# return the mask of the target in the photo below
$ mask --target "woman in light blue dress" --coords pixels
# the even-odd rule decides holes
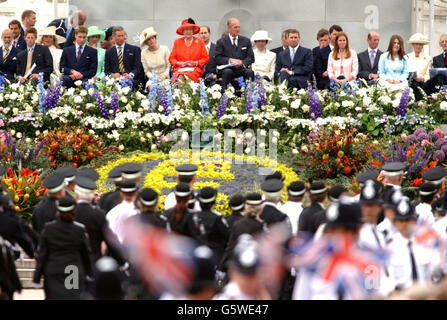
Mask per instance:
[[[408,87],[408,79],[409,75],[408,66],[408,58],[405,53],[404,46],[404,42],[402,37],[398,35],[393,35],[390,40],[387,52],[382,54],[379,61],[379,71],[378,69],[379,80],[378,85],[389,88],[392,90],[400,90]]]
[[[87,41],[89,46],[94,48],[97,50],[98,54],[98,63],[97,72],[95,76],[96,80],[100,80],[100,79],[104,78],[105,74],[104,72],[105,56],[106,51],[100,47],[100,43],[105,39],[105,32],[97,27],[98,26],[92,26],[88,28],[88,30]]]

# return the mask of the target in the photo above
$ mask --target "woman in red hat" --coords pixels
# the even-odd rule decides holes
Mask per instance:
[[[209,57],[204,42],[199,38],[192,36],[199,33],[200,29],[190,17],[189,19],[182,21],[181,26],[177,29],[176,33],[184,36],[175,40],[172,51],[170,55],[169,60],[174,69],[174,77],[182,81],[187,77],[196,83],[203,74],[205,65],[209,62]]]

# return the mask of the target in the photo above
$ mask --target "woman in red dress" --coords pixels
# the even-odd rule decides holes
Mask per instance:
[[[175,40],[169,59],[169,61],[174,69],[174,77],[183,82],[186,76],[196,83],[203,74],[205,65],[209,62],[209,57],[204,42],[199,38],[192,36],[199,33],[200,29],[191,18],[188,19],[183,21],[181,25],[177,30],[176,33],[184,36]]]

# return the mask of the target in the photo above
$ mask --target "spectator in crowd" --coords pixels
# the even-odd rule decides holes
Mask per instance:
[[[411,82],[411,86],[415,95],[416,100],[418,101],[422,99],[422,95],[418,88],[419,87],[423,90],[432,94],[435,90],[435,83],[432,81],[430,81],[430,76],[429,71],[431,68],[434,60],[423,51],[424,45],[430,44],[428,40],[423,34],[417,33],[409,38],[409,42],[413,47],[414,51],[408,54],[408,70],[410,73]]]
[[[47,27],[39,34],[39,38],[38,43],[47,47],[48,47],[51,53],[53,61],[53,70],[52,74],[59,78],[63,75],[60,73],[60,61],[62,54],[62,49],[58,46],[62,44],[66,41],[63,37],[59,36],[55,33],[55,27]]]
[[[4,75],[12,83],[15,79],[15,75],[17,71],[17,55],[19,51],[12,44],[12,33],[10,29],[5,29],[2,33],[2,40],[3,44],[0,48],[0,74]]]
[[[26,48],[26,42],[22,33],[21,25],[19,21],[17,20],[13,20],[11,21],[10,21],[8,26],[12,33],[13,38],[12,43],[13,47],[20,51],[25,50]]]
[[[275,74],[275,79],[281,81],[279,82],[287,81],[290,88],[306,88],[312,72],[312,55],[311,50],[303,47],[299,45],[300,37],[299,31],[295,29],[291,29],[289,32],[288,42],[289,40],[289,46],[288,50],[285,50],[277,55]]]
[[[145,74],[149,80],[146,85],[146,89],[150,87],[150,81],[155,72],[160,80],[164,80],[169,79],[170,73],[170,67],[169,58],[170,52],[168,47],[157,43],[157,33],[153,27],[149,27],[142,32],[140,42],[141,47],[147,44],[147,48],[143,50],[141,55],[141,59]]]
[[[75,218],[75,210],[76,204],[73,198],[63,197],[57,203],[57,220],[46,225],[41,235],[38,251],[36,268],[33,278],[34,287],[39,287],[42,274],[44,277],[44,286],[45,296],[47,300],[80,300],[85,289],[85,282],[86,276],[92,276],[91,260],[89,255],[90,251],[90,247],[87,232],[84,225],[74,222]],[[71,286],[67,286],[67,266],[71,266],[75,268],[78,276],[76,285]]]
[[[63,49],[60,65],[61,71],[63,75],[62,81],[64,86],[69,87],[73,87],[76,80],[87,81],[94,77],[97,71],[97,50],[86,45],[88,30],[86,27],[81,26],[75,30],[75,46],[68,46]]]
[[[105,74],[110,75],[114,78],[118,78],[122,77],[126,80],[131,80],[133,84],[134,89],[138,88],[141,68],[141,48],[125,43],[126,34],[123,27],[119,26],[115,26],[113,29],[113,33],[116,43],[114,47],[112,47],[106,51],[105,62]]]
[[[100,47],[100,43],[104,40],[105,36],[105,32],[98,27],[96,26],[92,26],[88,28],[87,41],[88,45],[93,48],[97,50],[98,56],[98,64],[97,71],[95,75],[95,79],[100,79],[104,78],[105,74],[104,70],[105,66],[105,58],[106,50]]]
[[[250,39],[240,36],[240,22],[234,18],[230,18],[227,22],[227,28],[229,35],[218,40],[216,44],[216,61],[217,65],[225,65],[233,63],[236,65],[222,69],[222,91],[226,90],[230,82],[235,78],[243,77],[245,80],[249,79],[253,79],[254,75],[253,71],[250,68],[254,60],[254,55],[251,44]]]
[[[216,45],[215,43],[211,42],[210,37],[211,33],[210,32],[210,27],[205,25],[200,27],[200,38],[204,41],[209,57],[209,61],[205,67],[205,82],[208,86],[212,85],[216,82],[217,78],[217,67],[215,59],[215,55]]]
[[[332,25],[329,30],[329,45],[319,50],[317,54],[316,53],[316,58],[313,64],[313,70],[316,77],[317,83],[317,89],[324,89],[329,87],[329,81],[328,64],[329,56],[335,45],[335,40],[338,33],[344,30],[338,25]]]
[[[22,23],[22,34],[28,29],[34,27],[35,27],[36,21],[36,12],[35,12],[32,10],[24,10],[21,17]]]
[[[83,10],[79,10],[75,12],[69,17],[56,19],[50,22],[48,26],[56,26],[56,33],[60,36],[64,37],[66,40],[62,48],[64,48],[73,45],[75,40],[75,29],[80,26],[84,26],[84,24],[87,18],[86,14]]]
[[[344,32],[339,32],[336,37],[334,49],[333,49],[328,61],[328,71],[329,79],[338,83],[345,82],[350,82],[356,80],[358,72],[358,60],[357,55],[355,51],[349,48],[349,40],[347,36]]]
[[[394,90],[402,89],[408,86],[408,78],[409,74],[408,69],[408,58],[405,53],[404,44],[402,37],[398,35],[393,35],[390,40],[387,52],[381,55],[379,62],[379,85],[383,87],[389,87]]]
[[[200,32],[200,28],[195,23],[193,19],[189,18],[182,21],[181,26],[177,29],[176,33],[184,36],[175,40],[173,46],[172,51],[169,57],[169,61],[173,67],[174,77],[180,81],[185,81],[185,77],[187,77],[196,83],[204,73],[205,66],[209,61],[208,52],[202,39],[192,36]]]
[[[289,30],[291,29],[286,29],[288,30],[283,31],[281,39],[282,43],[282,46],[270,50],[276,54],[278,54],[283,51],[287,49],[289,45],[288,42]]]
[[[269,82],[273,80],[274,76],[276,60],[276,54],[265,48],[267,44],[273,40],[268,36],[268,32],[263,30],[257,30],[251,38],[251,40],[255,45],[255,49],[253,50],[255,58],[255,61],[252,65],[252,69],[255,74],[257,73],[264,79]]]
[[[25,33],[25,39],[27,46],[26,50],[21,51],[17,56],[17,76],[22,84],[26,82],[28,78],[33,80],[33,82],[37,83],[39,77],[39,73],[44,73],[44,81],[48,81],[50,75],[53,71],[53,59],[50,51],[48,47],[36,44],[37,36],[37,30],[34,28],[29,28]],[[34,64],[36,65],[32,70]],[[30,75],[27,74],[31,71]]]
[[[110,27],[104,30],[105,34],[105,38],[100,44],[103,49],[107,50],[111,47],[115,45],[115,43],[113,35],[113,26]]]
[[[359,70],[358,77],[368,82],[368,84],[372,84],[378,81],[378,66],[380,58],[383,52],[377,48],[380,40],[380,36],[376,31],[371,31],[368,35],[367,39],[368,45],[368,49],[358,54]]]
[[[315,61],[317,53],[319,52],[319,50],[325,47],[329,44],[329,31],[326,29],[320,29],[317,34],[317,36],[318,46],[312,49],[313,60]]]

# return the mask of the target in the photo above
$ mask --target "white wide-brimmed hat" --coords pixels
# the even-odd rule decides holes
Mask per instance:
[[[251,38],[251,42],[254,42],[260,40],[266,40],[268,43],[272,41],[272,40],[268,35],[268,31],[262,30],[257,30],[253,35]]]
[[[149,27],[144,30],[143,31],[140,35],[140,46],[143,46],[144,44],[150,37],[158,35],[157,34],[157,33],[153,27]]]
[[[47,27],[39,32],[38,35],[39,36],[38,40],[39,44],[42,40],[42,37],[45,36],[53,36],[56,38],[56,42],[59,44],[65,43],[66,39],[63,37],[56,34],[56,27],[54,26],[49,26],[51,27]]]
[[[411,36],[408,42],[408,43],[413,44],[422,44],[426,45],[429,44],[429,39],[428,41],[427,37],[420,33],[416,33]]]

